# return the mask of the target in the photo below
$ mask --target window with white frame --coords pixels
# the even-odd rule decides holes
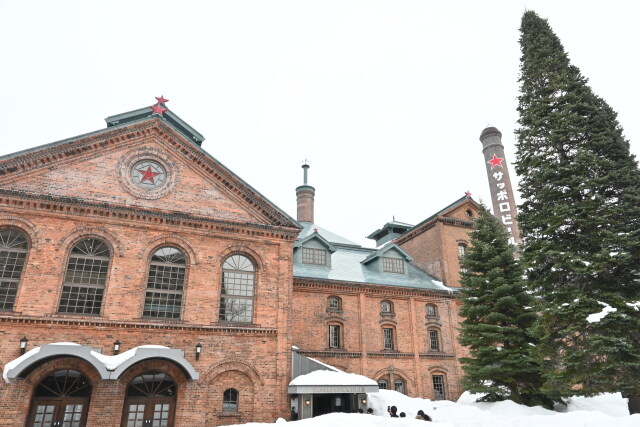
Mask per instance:
[[[466,254],[467,246],[466,244],[460,243],[458,245],[458,252],[459,258],[462,258]]]
[[[403,380],[401,379],[395,379],[394,382],[394,390],[400,393],[405,394],[405,384]]]
[[[14,229],[7,228],[5,229],[0,229],[0,310],[13,310],[14,305],[19,285],[26,261],[27,252],[29,247],[28,241],[25,235],[21,232]]]
[[[340,348],[340,325],[329,325],[329,348]]]
[[[428,331],[429,335],[429,347],[430,351],[440,351],[439,339],[439,335],[437,330],[432,329]]]
[[[437,307],[433,304],[427,304],[426,307],[426,311],[427,317],[437,317],[438,313],[437,312]]]
[[[386,379],[379,379],[378,381],[378,385],[379,389],[388,389],[388,383]]]
[[[236,254],[227,258],[223,264],[222,269],[223,272],[219,316],[219,321],[251,323],[253,319],[253,310],[255,279],[255,266],[248,258],[240,254]]]
[[[384,348],[384,350],[393,350],[394,348],[393,333],[393,328],[383,328]]]
[[[393,312],[393,307],[391,302],[389,301],[382,301],[381,304],[381,313],[385,314],[389,314]]]
[[[444,380],[444,376],[442,375],[432,375],[432,379],[434,390],[434,396],[435,400],[442,400],[446,399],[445,387]]]
[[[186,272],[186,260],[182,251],[172,247],[164,247],[155,251],[151,259],[147,283],[147,287],[143,312],[144,317],[179,319],[181,315],[182,302],[184,283]]]

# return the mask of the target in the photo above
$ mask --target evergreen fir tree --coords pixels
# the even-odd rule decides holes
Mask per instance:
[[[471,234],[471,245],[464,257],[463,263],[467,270],[462,274],[461,283],[464,288],[460,293],[463,304],[460,313],[466,318],[461,324],[460,343],[469,347],[471,358],[461,358],[465,374],[463,387],[471,392],[486,393],[482,401],[494,401],[509,399],[522,404],[551,406],[552,401],[539,391],[543,384],[540,366],[535,356],[535,340],[529,331],[537,316],[532,307],[534,303],[532,296],[526,292],[523,280],[523,270],[514,257],[514,247],[508,243],[508,236],[503,227],[483,205]]]
[[[516,172],[520,178],[520,189],[523,200],[518,218],[524,243],[522,252],[531,290],[537,298],[540,317],[536,329],[541,341],[539,348],[548,364],[546,388],[565,395],[621,391],[629,394],[640,395],[640,223],[640,174],[615,113],[604,100],[594,94],[579,69],[571,64],[558,37],[554,34],[547,21],[529,10],[523,16],[521,26],[521,64]],[[615,310],[596,322],[589,322],[588,317],[608,306]]]

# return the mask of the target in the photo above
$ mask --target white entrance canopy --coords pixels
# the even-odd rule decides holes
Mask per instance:
[[[289,383],[288,390],[288,394],[330,394],[353,393],[374,393],[379,391],[377,382],[371,379],[361,375],[351,373],[322,370],[317,370],[307,374],[298,376]]]

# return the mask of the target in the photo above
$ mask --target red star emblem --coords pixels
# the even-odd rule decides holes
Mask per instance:
[[[492,159],[487,162],[489,164],[491,164],[491,169],[492,169],[496,166],[498,166],[502,167],[502,164],[501,164],[504,159],[505,158],[500,158],[498,157],[494,154]]]
[[[168,110],[159,104],[149,107],[152,109],[153,113],[154,114],[158,114],[162,116],[164,114],[162,113]]]
[[[164,98],[162,94],[161,97],[155,97],[159,104],[160,103],[164,103],[162,104],[169,102],[169,100]]]
[[[153,178],[161,173],[157,172],[153,172],[151,166],[148,166],[147,170],[141,169],[137,171],[143,174],[140,181],[141,183],[147,180],[148,180],[153,184],[155,184],[155,179]]]
[[[466,197],[471,197],[472,193],[468,191],[466,191],[465,194]]]
[[[318,233],[318,228],[314,228],[313,231],[316,233]]]

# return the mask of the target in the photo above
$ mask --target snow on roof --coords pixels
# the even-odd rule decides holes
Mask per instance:
[[[291,386],[334,386],[338,385],[355,386],[359,386],[370,385],[377,386],[377,382],[367,377],[361,375],[339,371],[340,372],[334,371],[318,370],[297,377],[288,384]]]
[[[137,349],[142,348],[158,348],[169,349],[169,347],[157,345],[142,345],[144,346],[139,346],[117,355],[104,355],[93,350],[89,353],[100,361],[108,371],[113,371],[129,359],[136,355]],[[20,363],[34,355],[39,353],[41,347],[36,347],[23,355],[7,363],[3,369],[3,379],[8,383],[8,375],[9,371],[17,367]],[[80,344],[69,342],[50,343],[49,345],[70,346],[80,346]]]
[[[8,377],[8,372],[16,367],[23,361],[40,352],[40,347],[36,347],[31,350],[27,352],[19,357],[5,364],[3,371],[3,378],[5,382],[9,382]]]

